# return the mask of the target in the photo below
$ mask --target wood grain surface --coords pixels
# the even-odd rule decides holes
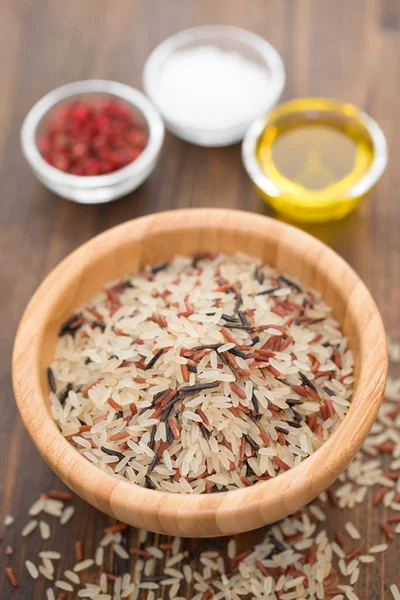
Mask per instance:
[[[44,583],[33,586],[24,572],[23,560],[36,551],[39,543],[37,534],[21,547],[19,533],[26,520],[26,510],[41,491],[61,485],[33,447],[18,415],[11,387],[11,351],[18,321],[31,295],[48,271],[73,249],[97,233],[136,216],[171,208],[193,206],[233,207],[265,214],[269,211],[253,189],[242,167],[238,145],[223,149],[205,149],[191,146],[168,134],[159,164],[147,182],[138,190],[122,200],[103,206],[81,206],[55,197],[37,182],[23,159],[19,145],[19,129],[26,112],[45,92],[70,81],[92,77],[112,78],[140,88],[144,60],[155,45],[169,35],[185,27],[209,23],[224,23],[245,27],[266,37],[279,50],[288,71],[284,98],[309,95],[330,96],[355,103],[371,114],[381,125],[388,139],[389,165],[386,175],[357,212],[343,221],[325,226],[308,227],[309,231],[333,247],[350,262],[370,288],[394,337],[400,338],[400,202],[398,188],[400,173],[398,168],[400,123],[398,112],[400,85],[400,4],[395,0],[279,0],[203,0],[199,3],[192,0],[91,0],[66,2],[3,0],[0,6],[0,174],[1,180],[0,228],[0,299],[4,316],[0,336],[1,423],[0,428],[0,487],[1,515],[12,513],[17,520],[11,529],[0,533],[4,539],[0,548],[0,598],[15,600],[43,598]],[[53,531],[52,546],[63,551],[71,565],[74,559],[73,539],[83,538],[89,554],[109,519],[77,499],[77,515],[68,529],[57,528]],[[380,556],[372,568],[364,569],[357,588],[361,600],[390,600],[389,583],[399,582],[400,540],[396,541],[387,554]],[[330,532],[342,527],[349,518],[361,529],[368,545],[382,540],[378,524],[384,513],[372,508],[371,501],[351,513],[332,511],[326,524]],[[2,569],[10,563],[21,576],[21,588],[12,591]],[[6,558],[2,552],[6,542],[16,547],[15,557]],[[240,539],[244,547],[250,536]]]

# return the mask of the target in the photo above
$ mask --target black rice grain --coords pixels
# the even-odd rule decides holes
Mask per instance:
[[[203,423],[201,423],[203,422],[199,423],[200,430],[203,436],[206,440],[208,440],[210,436],[210,433]]]
[[[155,445],[155,437],[157,430],[157,429],[156,425],[153,425],[151,431],[149,443],[149,447],[154,451]]]
[[[147,474],[149,475],[154,469],[157,464],[159,460],[159,455],[157,454],[156,453],[152,460],[148,468]]]
[[[61,405],[63,405],[69,394],[69,393],[73,388],[72,384],[70,383],[68,383],[65,389],[61,395],[60,396],[59,401]]]
[[[50,388],[53,393],[56,393],[57,387],[56,388],[56,383],[54,375],[54,373],[51,367],[48,367],[47,370],[47,375]]]
[[[71,330],[71,325],[80,318],[80,316],[75,314],[76,315],[73,315],[64,322],[62,324],[60,327],[58,335],[59,337],[63,337],[65,335],[69,333],[72,333],[76,330],[74,329]]]
[[[322,389],[330,396],[334,396],[335,394],[335,392],[334,392],[327,387],[325,385]]]
[[[248,434],[243,434],[243,436],[246,441],[256,452],[259,451],[260,447]]]
[[[269,288],[260,292],[257,293],[256,296],[263,295],[267,295],[271,294],[280,289],[279,287],[272,287],[274,288]]]
[[[264,281],[264,274],[260,270],[258,266],[256,266],[254,272],[254,277],[256,281],[258,281],[259,284],[262,285]]]
[[[151,269],[152,274],[154,275],[166,269],[169,265],[168,261],[154,266]]]
[[[233,323],[237,323],[238,321],[238,320],[235,316],[231,316],[226,314],[222,314],[221,318],[228,322]]]
[[[294,406],[303,404],[303,400],[297,399],[287,399],[286,402],[288,406]]]
[[[256,413],[259,413],[259,403],[253,391],[251,399],[253,406],[254,409]]]
[[[146,485],[149,489],[156,490],[156,487],[154,483],[151,478],[147,475],[145,477]]]
[[[288,430],[284,428],[279,426],[275,426],[275,430],[284,434],[288,434]]]
[[[156,364],[157,360],[161,357],[164,352],[164,350],[162,347],[151,359],[147,365],[145,366],[145,370],[147,370],[151,368]]]
[[[166,439],[168,443],[168,444],[172,444],[174,440],[174,436],[173,436],[171,428],[167,419],[166,424]]]
[[[240,310],[239,309],[238,314],[240,319],[243,325],[244,325],[249,328],[250,328],[250,324],[247,318],[247,316],[245,312]]]
[[[216,343],[214,344],[207,344],[199,346],[192,348],[192,350],[197,351],[203,350],[206,349],[216,350],[224,344],[220,343]]]
[[[235,306],[234,309],[233,314],[237,314],[238,311],[242,302],[242,297],[240,293],[239,293],[236,298]]]
[[[117,451],[109,449],[103,446],[101,446],[101,449],[104,453],[108,455],[117,457],[120,461],[121,460],[124,458],[125,458],[123,454]]]
[[[180,398],[181,398],[187,395],[191,395],[196,393],[207,389],[211,389],[219,386],[219,385],[219,382],[211,383],[196,384],[192,386],[184,386],[178,389],[178,393]]]
[[[275,537],[274,535],[270,534],[269,537],[270,540],[275,547],[278,552],[280,553],[285,551],[286,549],[287,551],[287,546],[282,542]]]
[[[302,288],[296,283],[285,276],[283,275],[279,275],[279,279],[284,283],[289,286],[293,287],[296,291],[301,292],[302,292]]]
[[[307,376],[300,371],[299,370],[299,375],[302,380],[303,384],[308,386],[313,390],[318,393],[316,388],[314,384],[309,380]]]
[[[243,352],[239,350],[236,348],[232,348],[228,351],[235,356],[245,359],[247,358],[247,355]]]

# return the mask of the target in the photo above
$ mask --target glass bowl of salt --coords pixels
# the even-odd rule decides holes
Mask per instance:
[[[144,89],[161,114],[168,129],[184,140],[202,146],[224,146],[239,142],[254,119],[272,108],[280,98],[285,82],[285,70],[278,52],[263,38],[251,32],[231,26],[212,25],[192,28],[180,32],[167,39],[153,50],[146,62],[143,74]]]

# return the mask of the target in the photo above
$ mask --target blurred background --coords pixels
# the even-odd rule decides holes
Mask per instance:
[[[167,132],[159,162],[148,180],[138,189],[122,199],[103,205],[80,205],[60,198],[42,186],[32,173],[21,152],[19,136],[22,121],[32,105],[51,89],[76,80],[95,78],[111,79],[142,89],[142,72],[146,59],[155,46],[176,31],[202,24],[225,24],[243,27],[267,39],[279,52],[285,65],[287,80],[281,101],[304,96],[327,96],[350,102],[365,110],[380,124],[388,141],[389,165],[381,181],[356,211],[344,219],[330,224],[301,226],[337,250],[355,268],[371,290],[383,314],[388,331],[398,340],[400,333],[400,167],[400,121],[399,110],[400,84],[400,3],[396,0],[252,0],[248,3],[241,0],[117,0],[93,0],[61,2],[46,0],[2,0],[0,9],[0,297],[4,324],[0,330],[0,406],[3,417],[0,422],[0,499],[6,510],[22,515],[41,491],[54,486],[56,479],[34,449],[17,415],[11,384],[11,352],[18,321],[30,297],[45,275],[69,252],[99,232],[127,220],[156,211],[181,207],[210,206],[238,208],[263,214],[273,214],[254,189],[242,165],[240,143],[226,148],[207,148],[191,145]],[[384,581],[388,572],[394,582],[397,571],[396,561],[387,556],[377,560],[376,572],[365,571],[359,585],[361,599],[385,598]],[[86,520],[88,540],[105,517],[80,502]],[[0,585],[0,598],[37,598],[26,588],[12,593],[3,581]],[[356,514],[352,521],[359,525],[368,515]],[[367,532],[372,542],[377,531],[371,525]]]

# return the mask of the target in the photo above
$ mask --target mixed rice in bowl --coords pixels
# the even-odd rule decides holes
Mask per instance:
[[[338,324],[318,292],[255,259],[239,253],[234,255],[204,254],[187,257],[177,256],[171,262],[145,268],[121,280],[112,282],[89,303],[84,305],[62,325],[55,358],[48,370],[52,413],[62,433],[81,454],[105,472],[147,488],[168,492],[195,494],[221,492],[251,486],[294,467],[320,447],[345,416],[350,404],[353,386],[353,358]]]

